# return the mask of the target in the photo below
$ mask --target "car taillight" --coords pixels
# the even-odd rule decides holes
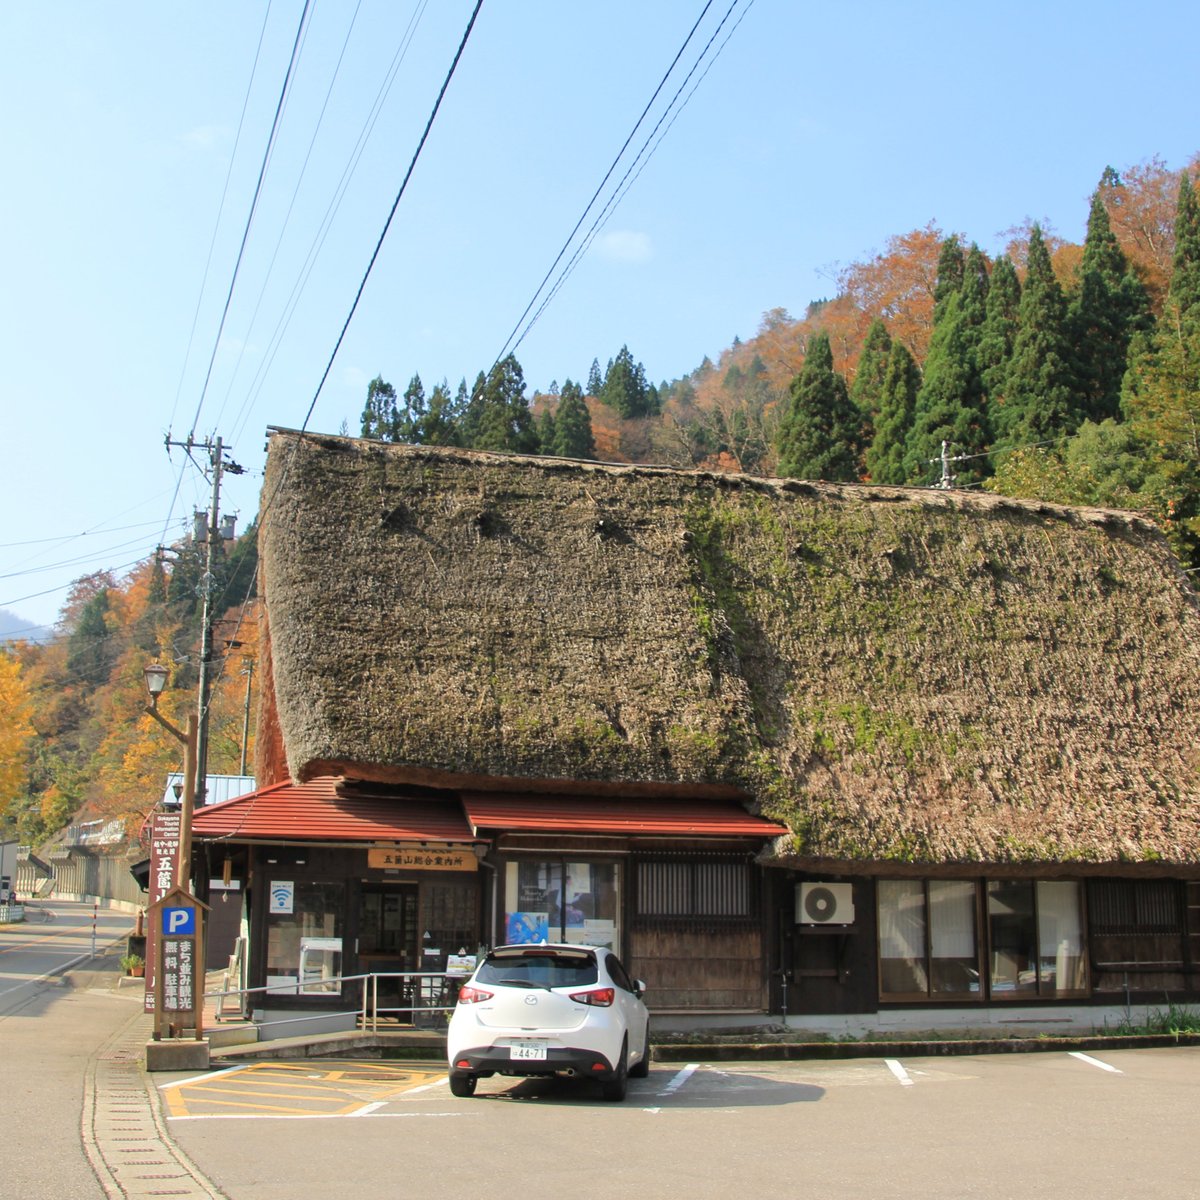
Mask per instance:
[[[492,998],[494,994],[488,991],[468,985],[464,985],[460,990],[458,996],[458,1003],[465,1005],[481,1002]]]
[[[569,998],[577,1002],[589,1005],[606,1007],[613,1004],[615,997],[615,990],[611,988],[603,988],[595,990],[570,994]]]

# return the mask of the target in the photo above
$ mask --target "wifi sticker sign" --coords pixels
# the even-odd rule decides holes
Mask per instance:
[[[294,898],[295,886],[293,881],[272,881],[269,894],[269,913],[273,915],[289,915],[294,913]]]

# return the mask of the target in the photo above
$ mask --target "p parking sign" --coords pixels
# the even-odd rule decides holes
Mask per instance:
[[[191,907],[163,907],[162,912],[162,934],[169,937],[196,936],[196,909]]]

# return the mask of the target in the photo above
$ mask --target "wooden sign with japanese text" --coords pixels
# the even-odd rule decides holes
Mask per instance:
[[[153,907],[174,886],[180,842],[181,816],[179,811],[154,813],[151,821],[150,864],[148,884],[149,906]],[[146,931],[144,1012],[153,1012],[155,1007],[158,928],[157,923],[151,922]]]
[[[408,870],[476,871],[478,862],[475,853],[470,849],[438,849],[415,847],[397,847],[389,849],[368,849],[368,867],[377,869]]]

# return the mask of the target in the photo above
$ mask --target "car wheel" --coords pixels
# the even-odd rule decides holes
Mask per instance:
[[[614,1077],[602,1084],[602,1095],[604,1100],[618,1102],[624,1100],[627,1094],[628,1068],[628,1050],[626,1037],[622,1044],[619,1058]]]
[[[651,1058],[650,1035],[649,1023],[647,1024],[642,1056],[636,1064],[629,1069],[628,1074],[630,1078],[646,1078],[649,1073]]]
[[[469,1098],[475,1094],[477,1082],[477,1075],[469,1073],[452,1072],[449,1076],[449,1087],[452,1095],[456,1097]]]

